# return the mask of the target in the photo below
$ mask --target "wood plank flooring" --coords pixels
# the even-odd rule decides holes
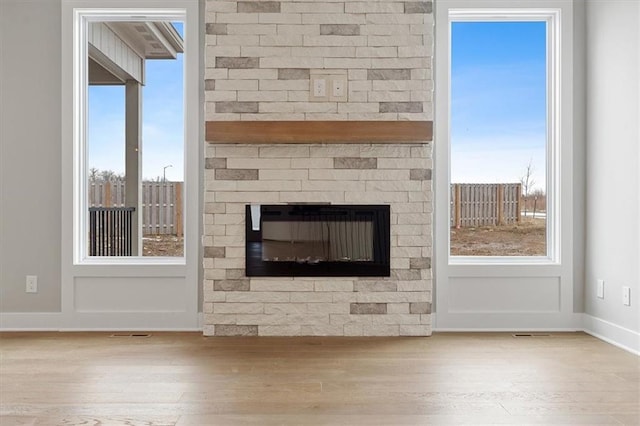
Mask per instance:
[[[151,337],[110,337],[110,333],[0,333],[0,425],[412,425],[498,424],[503,425],[640,425],[640,358],[583,333],[559,333],[544,337],[514,337],[507,333],[436,334],[428,338],[206,338],[197,333],[151,333]]]

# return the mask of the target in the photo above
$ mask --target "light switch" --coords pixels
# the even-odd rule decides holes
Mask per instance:
[[[331,94],[335,97],[342,97],[344,94],[344,81],[341,79],[335,79],[332,81],[333,85],[333,94]]]
[[[332,76],[331,83],[331,93],[330,100],[340,102],[347,102],[347,79],[345,75],[338,75]]]

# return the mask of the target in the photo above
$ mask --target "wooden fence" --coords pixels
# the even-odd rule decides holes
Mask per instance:
[[[182,194],[183,182],[143,182],[141,190],[142,224],[142,235],[154,235],[165,234],[183,236]],[[89,207],[124,207],[125,195],[125,182],[89,182],[88,197]]]
[[[455,228],[512,224],[520,221],[522,204],[521,183],[508,183],[504,184],[451,184],[451,226]]]

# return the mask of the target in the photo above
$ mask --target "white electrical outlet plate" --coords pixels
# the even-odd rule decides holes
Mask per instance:
[[[27,277],[26,275],[26,287],[25,291],[28,293],[37,293],[38,289],[37,288],[37,276],[32,275],[28,275]]]
[[[310,69],[310,85],[309,102],[347,102],[348,98],[348,74],[347,70],[335,69]]]
[[[632,305],[631,304],[630,295],[630,287],[623,286],[622,288],[623,296],[623,305],[628,306]]]
[[[328,79],[327,76],[312,76],[311,78],[310,97],[310,101],[328,101],[329,97],[327,91],[327,83]]]
[[[347,76],[341,75],[337,75],[335,76],[331,76],[331,89],[330,100],[337,102],[346,102],[348,90],[347,89]]]
[[[604,280],[600,279],[598,279],[597,282],[597,297],[603,299],[604,297]]]

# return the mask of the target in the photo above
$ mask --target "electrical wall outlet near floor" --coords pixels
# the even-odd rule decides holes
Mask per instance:
[[[598,279],[597,282],[597,297],[603,299],[604,299],[604,280],[600,279]]]
[[[623,286],[622,288],[623,296],[623,305],[628,306],[630,306],[631,305],[630,300],[630,287]]]
[[[25,291],[28,293],[37,293],[38,289],[37,288],[37,276],[33,275],[30,275],[26,276],[26,287]]]

